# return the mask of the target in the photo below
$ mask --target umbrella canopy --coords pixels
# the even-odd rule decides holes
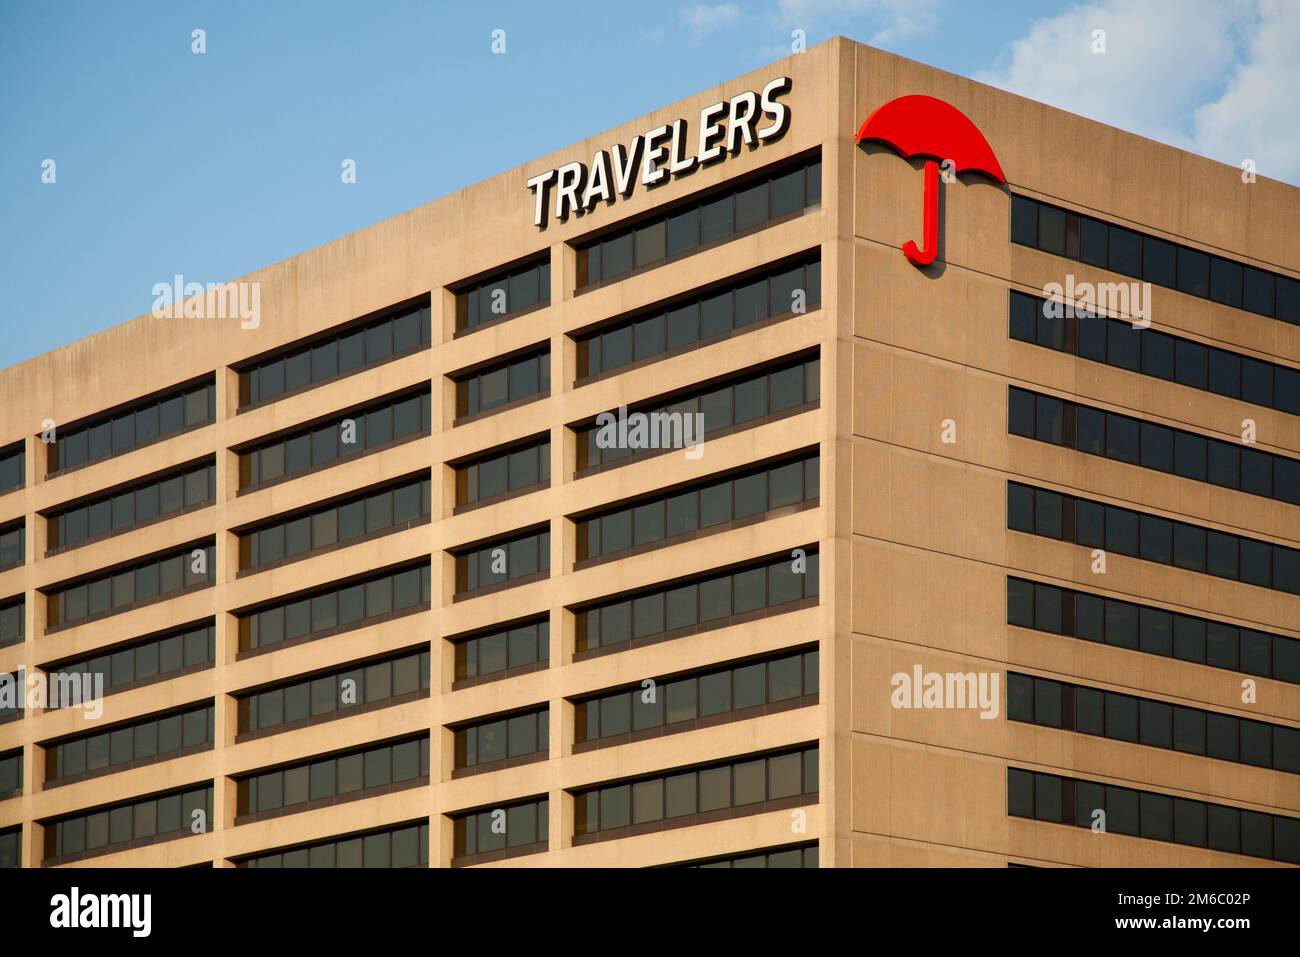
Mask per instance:
[[[952,161],[956,172],[975,171],[985,174],[999,184],[1005,184],[1005,177],[991,147],[975,125],[961,111],[941,100],[925,95],[906,95],[890,101],[876,109],[865,121],[857,134],[856,141],[873,140],[886,143],[906,158],[919,156]]]

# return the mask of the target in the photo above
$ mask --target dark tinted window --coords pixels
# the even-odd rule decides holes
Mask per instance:
[[[729,380],[664,401],[651,402],[628,413],[646,417],[645,421],[661,423],[660,429],[650,431],[663,435],[662,423],[668,423],[669,447],[684,447],[700,439],[693,415],[703,415],[703,436],[732,427],[754,422],[766,415],[777,414],[819,401],[819,359],[808,358],[757,372],[746,371]],[[663,446],[662,439],[632,447],[631,440],[624,444],[613,426],[593,424],[577,427],[578,466],[580,470],[625,460]],[[621,413],[616,410],[606,414],[616,421]]]
[[[237,694],[238,733],[258,731],[331,715],[342,716],[354,708],[428,690],[430,681],[430,654],[427,649],[404,653],[360,666],[351,665],[309,678],[285,683],[254,692]]]
[[[456,303],[456,327],[458,332],[474,328],[483,324],[504,319],[513,315],[550,302],[550,267],[549,256],[544,256],[520,267],[477,282],[458,291]]]
[[[305,555],[364,534],[375,534],[402,527],[409,523],[428,516],[431,498],[428,478],[415,478],[402,481],[396,485],[368,491],[360,496],[272,523],[240,534],[239,539],[240,570],[246,570]]]
[[[404,740],[369,746],[362,749],[321,756],[301,763],[237,778],[236,815],[293,809],[297,806],[347,795],[364,796],[361,792],[390,785],[417,784],[426,779],[429,771],[428,733]]]
[[[502,539],[464,551],[454,552],[456,572],[456,594],[463,594],[548,572],[550,565],[550,530],[540,530],[516,537]]]
[[[426,820],[376,832],[334,838],[286,851],[265,853],[238,861],[236,866],[247,868],[336,868],[349,867],[388,868],[427,867],[429,862],[429,843],[428,824]]]
[[[550,359],[549,348],[536,353],[527,355],[462,376],[454,376],[457,400],[456,415],[460,418],[487,411],[497,406],[550,392]]]
[[[656,680],[654,687],[663,687],[663,700],[657,693],[648,700],[642,685],[582,700],[576,704],[577,723],[574,741],[579,743],[603,739],[622,738],[648,729],[691,730],[693,718],[732,713],[741,718],[750,709],[794,700],[806,695],[815,695],[818,687],[818,654],[815,650],[783,655],[692,675]]]
[[[240,407],[272,401],[281,395],[302,389],[314,383],[385,361],[395,355],[401,355],[429,345],[431,340],[430,309],[427,304],[404,308],[398,312],[305,343],[292,345],[273,356],[239,370]]]
[[[577,248],[578,287],[615,280],[629,271],[664,261],[666,255],[685,255],[704,245],[722,240],[820,202],[820,157],[783,167],[756,180],[726,185],[673,207],[668,213],[654,213],[632,226]]]
[[[204,833],[213,827],[213,791],[211,784],[162,795],[153,795],[89,812],[83,812],[44,823],[46,860],[70,855],[88,856],[106,853],[136,839],[163,837],[178,838]]]
[[[1300,774],[1300,731],[1288,727],[1243,719],[1221,713],[1172,705],[1165,702],[1007,672],[1007,719],[1137,743],[1154,748],[1179,750],[1225,760]],[[1074,708],[1062,707],[1073,699]]]
[[[430,601],[430,572],[427,564],[383,573],[356,583],[335,585],[283,599],[271,605],[239,615],[239,650],[245,651],[311,635],[330,633],[334,630],[354,626],[363,621],[395,613],[417,611]]]
[[[163,716],[152,716],[110,729],[64,739],[46,746],[45,755],[46,782],[52,782],[78,777],[86,772],[124,766],[136,761],[150,759],[212,743],[214,732],[213,707],[211,703]]]
[[[396,441],[407,439],[429,429],[431,420],[430,391],[426,388],[420,392],[342,413],[327,423],[309,427],[269,441],[239,453],[239,481],[242,490],[303,471],[333,464],[346,457]]]
[[[629,783],[613,782],[575,794],[575,835],[583,836],[639,824],[664,823],[671,827],[692,825],[694,813],[745,809],[763,811],[763,803],[818,794],[816,746],[782,754],[752,756],[721,764],[700,766]]]
[[[1012,290],[1010,294],[1012,338],[1061,351],[1071,351],[1081,357],[1179,383],[1189,387],[1220,394],[1294,414],[1300,414],[1300,372],[1237,353],[1210,347],[1149,328],[1134,330],[1128,322],[1112,319],[1064,315],[1052,319],[1043,311],[1047,301]]]
[[[184,386],[162,396],[141,402],[109,415],[59,428],[54,442],[48,444],[48,472],[56,472],[119,455],[187,428],[199,426],[215,419],[215,379],[206,382]]]
[[[1165,528],[1172,524],[1172,564],[1179,567],[1300,595],[1300,551],[1239,536],[1208,530],[1199,526],[1147,516],[1148,526],[1158,537],[1153,547],[1138,551],[1140,513],[1009,482],[1007,488],[1008,528],[1055,538],[1064,536],[1063,515],[1071,509],[1076,518],[1072,539],[1078,544],[1100,547],[1152,561],[1164,561],[1161,543]],[[1097,519],[1104,521],[1104,533],[1098,541]],[[1178,461],[1178,446],[1176,442],[1176,469]]]
[[[0,451],[0,494],[23,486],[25,482],[25,446],[21,443]]]
[[[820,305],[820,263],[818,259],[810,263],[776,267],[757,279],[747,279],[722,289],[673,301],[650,316],[619,321],[602,331],[578,338],[578,378],[610,372],[632,362],[651,358],[769,317],[804,313]],[[707,322],[701,327],[700,318],[702,308],[707,314]]]
[[[519,849],[522,854],[543,850],[549,838],[549,799],[541,798],[516,803],[503,807],[452,815],[453,837],[453,859],[473,859],[475,855]],[[500,819],[504,810],[504,822]]]
[[[703,576],[632,596],[620,596],[576,611],[577,649],[582,652],[598,648],[620,648],[635,639],[652,639],[661,634],[671,637],[675,630],[725,626],[740,606],[757,611],[754,600],[759,600],[765,608],[778,609],[791,602],[813,598],[818,594],[819,557],[815,550],[806,547],[748,568],[716,575]],[[647,624],[640,631],[634,628],[633,605],[639,610],[638,620]],[[766,580],[761,586],[751,571],[764,569]]]
[[[680,535],[739,519],[758,516],[772,510],[815,500],[820,492],[817,486],[818,456],[812,455],[745,472],[733,477],[711,478],[705,482],[674,490],[671,494],[643,500],[576,520],[578,561],[616,554],[631,548],[656,544]]]
[[[47,545],[49,549],[74,547],[94,537],[119,533],[137,524],[209,503],[215,499],[215,464],[210,461],[191,466],[180,473],[139,483],[78,505],[51,513],[47,517]]]
[[[183,589],[215,582],[215,545],[209,544],[185,549],[164,557],[156,557],[110,573],[54,587],[47,592],[47,628],[71,625],[87,618],[119,612],[139,602],[173,593]]]
[[[1234,307],[1241,307],[1291,323],[1300,323],[1300,282],[1250,267],[1229,259],[1208,254],[1022,196],[1012,194],[1012,242],[1097,265],[1108,266],[1111,270]]]

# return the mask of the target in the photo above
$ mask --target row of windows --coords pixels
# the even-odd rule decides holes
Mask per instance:
[[[427,867],[429,863],[429,824],[425,821],[368,833],[336,838],[285,851],[261,854],[238,861],[235,866],[242,868],[396,868]]]
[[[455,555],[456,593],[460,595],[495,585],[549,572],[550,564],[550,529],[496,541]]]
[[[1008,767],[1008,814],[1014,816],[1089,828],[1099,819],[1094,812],[1104,811],[1106,832],[1150,839],[1292,863],[1300,863],[1300,820],[1226,806]]]
[[[112,729],[65,740],[46,747],[46,782],[51,783],[93,772],[103,770],[210,744],[214,741],[214,709],[211,703],[161,716],[154,716]]]
[[[242,815],[271,811],[402,783],[413,783],[429,775],[429,737],[427,733],[417,738],[365,748],[349,753],[329,756],[287,767],[248,776],[237,781],[237,814]]]
[[[21,442],[0,451],[0,494],[22,487],[25,483],[25,443]]]
[[[21,519],[14,523],[0,530],[0,570],[16,567],[24,563],[25,557],[25,522]]]
[[[756,372],[745,372],[727,381],[690,392],[666,402],[652,402],[633,411],[646,416],[651,438],[663,435],[662,425],[672,424],[674,417],[703,414],[703,437],[736,426],[819,401],[819,359],[814,357]],[[609,430],[594,423],[576,429],[579,471],[629,458],[642,452],[645,446],[630,442],[609,441]]]
[[[241,408],[269,401],[312,384],[350,373],[429,346],[431,342],[431,326],[429,305],[410,308],[389,316],[357,326],[304,346],[293,346],[287,354],[283,351],[239,371],[239,399]]]
[[[575,743],[612,739],[625,739],[643,732],[690,730],[698,720],[818,695],[818,651],[788,653],[695,674],[658,680],[575,702]]]
[[[777,848],[767,851],[707,860],[682,866],[694,869],[815,869],[819,867],[818,846],[814,844]]]
[[[821,200],[821,156],[739,184],[727,184],[671,208],[667,213],[657,212],[630,226],[577,249],[577,284],[579,288],[615,279],[635,269],[648,267],[817,205]]]
[[[0,830],[0,869],[14,869],[21,867],[21,843],[22,827],[20,825],[9,829]]]
[[[313,634],[328,632],[401,611],[420,607],[430,601],[430,567],[427,562],[422,565],[380,574],[365,580],[342,586],[334,586],[306,596],[294,598],[239,616],[239,651],[267,647]]]
[[[158,837],[176,836],[185,833],[206,833],[212,829],[213,811],[213,786],[209,783],[170,794],[138,799],[90,812],[82,812],[45,823],[45,859],[90,852],[106,853],[133,842]]]
[[[349,667],[312,678],[298,680],[260,691],[237,696],[238,732],[262,731],[332,714],[344,715],[350,710],[425,690],[430,687],[430,653],[427,649],[402,654],[378,661]]]
[[[506,450],[489,454],[454,467],[457,507],[486,502],[520,489],[549,484],[551,472],[551,444],[549,436],[538,441],[512,447]]]
[[[70,662],[47,670],[53,683],[65,676],[88,676],[94,679],[102,678],[105,695],[135,682],[173,675],[183,670],[209,667],[215,663],[215,625],[208,623],[156,636],[152,636],[114,650],[100,652],[91,657]]]
[[[504,404],[542,395],[548,395],[550,391],[550,353],[548,347],[537,352],[485,367],[455,380],[456,404],[456,417],[461,418],[483,412]]]
[[[1008,405],[1008,425],[1009,433],[1127,463],[1294,504],[1300,504],[1300,461],[1068,401],[1009,386]]]
[[[633,268],[651,264],[820,203],[820,159],[740,187],[728,186],[724,191],[579,250],[579,286],[614,278]],[[429,305],[423,304],[302,346],[296,346],[239,371],[239,401],[242,408],[424,348],[432,343]],[[66,431],[49,448],[49,471],[54,472],[125,453],[136,447],[215,418],[215,381],[155,398],[113,416]],[[472,328],[550,301],[550,262],[547,258],[461,290],[457,297],[457,330]],[[22,447],[0,462],[0,490],[22,485]],[[484,383],[487,393],[477,407],[491,408],[494,383]],[[549,390],[549,382],[544,381],[523,396]],[[549,379],[545,361],[535,372],[541,380]],[[802,278],[800,288],[811,291],[813,285]],[[788,311],[771,306],[772,314]],[[507,394],[525,387],[512,385]],[[743,311],[735,324],[744,325]],[[820,297],[808,295],[809,304]]]
[[[715,765],[689,769],[635,781],[609,784],[575,794],[575,835],[593,834],[625,827],[660,823],[685,825],[693,815],[752,807],[767,802],[818,794],[818,748],[813,746],[787,753],[735,760]]]
[[[48,593],[47,607],[48,627],[72,624],[85,619],[118,612],[137,603],[172,594],[197,585],[211,584],[215,578],[215,545],[208,544],[181,550],[175,553],[141,562],[119,571],[58,588]]]
[[[482,768],[498,765],[504,766],[505,762],[537,755],[544,756],[549,752],[549,706],[537,710],[493,719],[458,728],[454,732],[454,765],[456,769]]]
[[[545,666],[549,661],[549,619],[538,620],[480,634],[456,643],[454,652],[455,662],[455,680],[459,681],[499,674],[509,670],[525,668],[537,665]]]
[[[239,460],[240,488],[245,489],[339,461],[344,458],[428,431],[431,423],[430,391],[426,388],[419,393],[389,400],[338,416],[335,421],[289,434],[240,453]]]
[[[544,797],[503,807],[485,809],[455,816],[453,820],[453,856],[459,858],[540,844],[545,845],[549,840],[549,799]]]
[[[0,800],[20,795],[23,787],[23,753],[21,749],[0,756]]]
[[[817,694],[817,652],[812,650],[666,681],[662,696],[637,689],[618,692],[579,703],[577,739],[580,743]],[[404,695],[429,687],[429,652],[425,650],[240,697],[238,705],[238,731],[263,730]],[[213,739],[213,711],[212,704],[61,742],[47,749],[47,780],[53,781],[211,743]],[[549,747],[548,709],[481,722],[455,731],[456,768],[472,767],[546,751]]]
[[[57,430],[55,441],[48,443],[48,471],[52,473],[111,458],[181,431],[215,420],[215,377],[210,377],[207,383],[186,386],[134,405],[125,410],[103,418]]]
[[[580,286],[609,279],[628,271],[690,250],[820,203],[820,159],[741,187],[729,187],[722,193],[579,250]],[[263,360],[238,372],[240,408],[272,400],[280,395],[429,346],[431,341],[430,308],[425,304]],[[63,432],[49,448],[49,471],[54,472],[121,454],[175,432],[215,419],[215,381],[149,400],[122,413]],[[549,258],[483,282],[458,294],[457,329],[471,328],[550,301]],[[549,357],[532,357],[532,365],[481,380],[481,372],[465,382],[464,401],[458,388],[459,417],[514,399],[549,391]],[[754,284],[739,288],[734,316],[727,316],[726,328],[737,327],[770,314],[784,314],[793,289],[803,289],[809,306],[819,301],[819,277],[797,267],[798,283],[790,269],[773,278],[774,297],[769,305],[766,278],[760,309]],[[696,324],[679,317],[665,337],[668,348],[721,333],[720,303],[706,304]],[[22,447],[0,461],[0,491],[19,486],[22,482]],[[468,394],[481,383],[482,396]],[[496,398],[503,385],[506,398]]]
[[[1201,251],[1013,194],[1011,210],[1011,240],[1015,242],[1226,305],[1300,325],[1300,282]]]
[[[1300,595],[1300,551],[1248,538],[1046,490],[1008,482],[1008,528],[1169,565]]]
[[[301,556],[310,552],[370,535],[404,527],[409,523],[429,516],[431,511],[431,480],[417,478],[275,522],[241,534],[239,538],[240,570],[248,570]]]
[[[240,487],[245,489],[327,464],[349,455],[429,430],[431,417],[430,394],[426,392],[390,402],[332,424],[286,436],[240,454]],[[51,520],[52,547],[80,543],[213,499],[215,492],[215,466],[208,466],[206,472],[201,469],[78,507]],[[706,434],[819,400],[818,360],[812,360],[753,376],[676,401],[660,411],[686,414],[703,413]],[[549,480],[549,441],[538,446],[516,450],[468,466],[457,474],[458,505]],[[458,415],[465,415],[538,392],[549,392],[549,353],[486,370],[458,383]],[[579,429],[580,469],[632,455],[634,448],[602,447],[598,428]]]
[[[475,283],[456,292],[456,331],[460,332],[501,320],[537,306],[549,304],[551,292],[551,275],[549,254],[545,254],[541,259]]]
[[[21,596],[16,599],[0,604],[0,647],[20,643],[25,640],[25,598]]]
[[[759,276],[741,281],[703,295],[695,294],[656,308],[651,314],[616,322],[599,331],[577,338],[577,375],[579,379],[610,372],[630,364],[666,354],[699,342],[708,341],[767,318],[810,311],[820,304],[821,284],[820,258],[806,264],[784,265]]]
[[[814,549],[805,555],[777,557],[754,566],[722,573],[715,573],[635,595],[615,599],[576,612],[576,646],[579,651],[626,646],[635,641],[650,641],[682,629],[724,626],[732,616],[769,609],[818,596],[819,555]]]
[[[122,532],[134,526],[212,502],[216,496],[216,466],[210,461],[161,478],[155,478],[114,493],[48,515],[48,549],[53,549],[77,546],[82,543]]]
[[[663,494],[576,521],[577,557],[579,561],[618,554],[629,549],[643,547],[725,523],[760,515],[773,510],[817,500],[819,495],[819,454],[815,454],[749,471],[706,484],[701,483],[668,495]]]
[[[784,557],[758,567],[712,576],[578,611],[579,649],[610,647],[663,632],[722,620],[734,615],[817,595],[818,556],[815,551],[803,558],[804,570],[796,571],[801,559]],[[429,569],[428,565],[403,570],[247,614],[240,618],[240,651],[269,646],[293,638],[349,625],[429,602]],[[184,631],[166,634],[50,669],[51,676],[102,676],[106,693],[132,683],[212,664],[215,659],[215,629],[211,623]],[[549,622],[544,619],[474,636],[455,645],[455,680],[476,678],[549,661]],[[17,618],[21,620],[21,604],[15,605]]]
[[[1300,730],[1213,712],[1007,672],[1008,719],[1256,766],[1300,774]]]
[[[1229,624],[1017,578],[1007,577],[1007,619],[1010,624],[1230,670],[1300,684],[1300,641]]]
[[[1300,371],[1148,328],[1135,329],[1131,322],[1101,317],[1081,317],[1077,306],[1074,315],[1047,315],[1047,301],[1012,290],[1010,294],[1010,337],[1120,368],[1290,413],[1300,415]]]

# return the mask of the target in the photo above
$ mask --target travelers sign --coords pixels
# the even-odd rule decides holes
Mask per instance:
[[[648,189],[701,167],[708,166],[734,155],[744,146],[754,148],[781,137],[789,127],[790,109],[777,99],[791,89],[791,78],[785,75],[769,81],[758,94],[749,90],[705,107],[700,111],[697,130],[693,138],[686,118],[636,135],[628,145],[620,143],[596,153],[590,164],[574,161],[528,178],[527,185],[534,198],[534,226],[545,229],[550,198],[553,197],[553,216],[561,222],[594,209],[598,203],[612,204],[616,199],[629,197],[638,181]]]

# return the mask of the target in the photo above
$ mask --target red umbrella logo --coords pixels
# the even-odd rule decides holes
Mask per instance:
[[[951,160],[955,172],[976,171],[984,174],[1000,185],[1005,185],[1005,177],[989,144],[969,118],[956,108],[938,99],[923,95],[906,95],[887,102],[872,113],[859,130],[855,141],[873,140],[885,143],[907,158],[922,156],[926,158],[925,166],[923,250],[910,240],[903,245],[903,252],[910,261],[919,266],[929,265],[936,257],[938,234],[938,160]]]

